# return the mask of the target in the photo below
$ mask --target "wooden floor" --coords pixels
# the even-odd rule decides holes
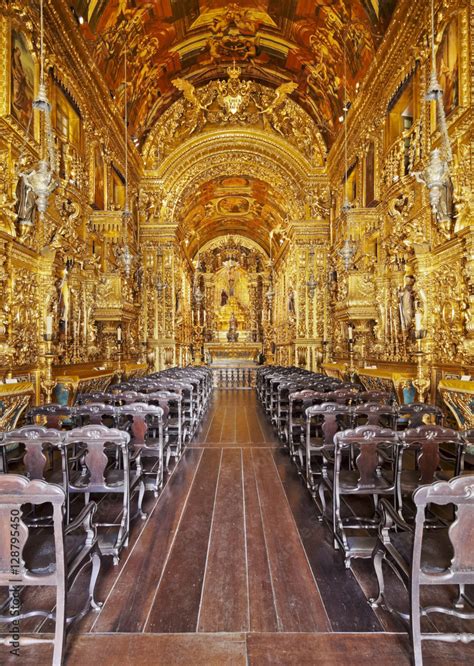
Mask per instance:
[[[346,570],[339,554],[331,546],[328,529],[317,521],[312,501],[266,421],[252,391],[218,391],[197,436],[172,474],[159,498],[147,497],[147,521],[135,520],[130,545],[115,568],[109,558],[105,560],[96,598],[104,602],[100,613],[89,613],[69,637],[66,664],[161,664],[165,665],[282,664],[409,664],[409,645],[403,627],[382,611],[374,612],[366,600],[376,591],[370,560],[356,560],[351,570]],[[425,664],[474,663],[474,648],[431,642],[424,647]],[[22,648],[21,659],[9,657],[7,648],[0,647],[0,663],[50,664],[50,646]],[[51,623],[28,627],[30,631],[52,631]]]

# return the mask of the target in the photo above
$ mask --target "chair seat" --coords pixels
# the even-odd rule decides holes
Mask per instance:
[[[124,487],[124,473],[121,469],[111,468],[106,470],[104,475],[105,481],[105,485],[111,488],[120,488]],[[89,474],[87,473],[83,475],[79,472],[73,472],[70,476],[70,485],[76,488],[86,488],[90,482]]]
[[[364,486],[358,485],[359,473],[355,471],[344,470],[340,472],[339,479],[339,488],[341,494],[349,494],[353,493],[360,494],[366,493],[371,494],[379,492],[390,492],[393,488],[393,480],[389,478],[385,478],[383,474],[379,477],[374,477],[372,485]]]
[[[56,569],[54,540],[52,537],[52,529],[46,528],[39,530],[30,530],[30,534],[24,549],[24,559],[28,568],[33,574],[42,575],[52,574]],[[65,555],[67,564],[71,562],[79,555],[85,544],[85,534],[78,531],[65,536]]]
[[[448,528],[442,529],[424,530],[421,559],[421,569],[428,573],[440,573],[449,568],[451,560],[453,556],[453,550],[448,535]],[[391,543],[397,550],[402,557],[408,569],[411,564],[413,536],[410,532],[393,532],[390,536]]]

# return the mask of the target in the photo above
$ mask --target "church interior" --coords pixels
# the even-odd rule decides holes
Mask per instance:
[[[0,664],[70,666],[98,659],[105,665],[257,666],[474,663],[474,0],[0,0]]]

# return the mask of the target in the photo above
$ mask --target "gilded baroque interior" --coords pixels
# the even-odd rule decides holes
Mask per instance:
[[[52,112],[47,116],[32,105],[40,85],[39,1],[3,0],[0,13],[0,378],[19,380],[0,407],[0,423],[20,408],[27,394],[36,404],[88,384],[98,387],[116,372],[131,374],[178,365],[210,363],[220,358],[293,365],[337,375],[358,375],[369,387],[393,385],[402,398],[445,400],[459,424],[473,424],[472,410],[474,345],[473,51],[474,13],[471,0],[435,1],[435,64],[443,96],[450,168],[434,211],[425,175],[433,149],[443,149],[444,129],[433,102],[425,99],[431,77],[430,2],[406,0],[257,0],[235,3],[218,0],[129,1],[125,0],[49,0],[45,1],[44,82]],[[46,155],[52,171],[45,212],[41,211],[28,179]]]

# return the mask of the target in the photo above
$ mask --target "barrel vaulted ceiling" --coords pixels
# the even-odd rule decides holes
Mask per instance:
[[[366,72],[392,17],[397,0],[247,0],[231,3],[221,0],[70,0],[75,12],[82,20],[83,34],[114,98],[123,108],[123,55],[128,53],[128,104],[130,133],[142,144],[159,117],[182,93],[172,82],[178,78],[185,78],[197,88],[214,79],[227,79],[227,66],[234,62],[241,67],[243,80],[249,79],[274,88],[289,82],[297,84],[290,94],[314,119],[328,147],[335,139],[343,104],[344,48],[346,44],[348,94],[350,98]]]

